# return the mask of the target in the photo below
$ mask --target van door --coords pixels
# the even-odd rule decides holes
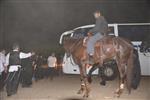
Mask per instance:
[[[137,48],[139,55],[139,56],[141,67],[141,74],[144,75],[150,75],[150,52],[145,53],[140,51],[140,49],[142,41],[145,41],[146,37],[149,37],[150,33],[150,25],[118,25],[118,35],[121,37],[126,38],[132,41],[133,44],[136,50]]]

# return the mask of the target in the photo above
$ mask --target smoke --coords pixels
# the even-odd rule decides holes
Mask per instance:
[[[1,47],[3,44],[4,46],[9,48],[14,42],[19,42],[24,48],[41,49],[54,48],[58,46],[59,36],[65,31],[67,31],[82,25],[90,24],[94,24],[94,19],[92,15],[93,11],[100,9],[104,16],[105,16],[109,23],[120,23],[125,22],[123,23],[132,22],[148,22],[149,17],[147,16],[148,12],[146,12],[148,8],[147,0],[138,1],[138,0],[104,0],[1,0],[0,9],[0,14],[3,16],[0,16],[0,22],[1,20],[0,27],[0,35],[1,39],[0,43]]]

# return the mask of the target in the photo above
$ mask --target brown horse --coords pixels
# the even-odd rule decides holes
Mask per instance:
[[[120,77],[119,87],[116,91],[115,94],[119,97],[123,91],[124,89],[125,80],[126,80],[127,86],[127,88],[130,94],[131,88],[133,75],[134,59],[134,53],[133,55],[134,49],[130,41],[127,40],[119,37],[109,36],[104,36],[104,38],[96,43],[95,47],[94,62],[93,67],[98,65],[101,66],[103,65],[104,61],[108,60],[109,59],[113,59],[115,60],[117,64]],[[88,62],[86,62],[88,58],[86,50],[86,46],[83,45],[84,38],[77,39],[69,37],[64,39],[63,44],[64,47],[68,56],[72,55],[74,62],[79,65],[80,72],[81,78],[81,87],[79,91],[78,92],[79,94],[84,93],[83,97],[88,97],[90,92],[90,84],[88,81],[91,77],[90,75],[89,78],[86,71],[87,63]]]

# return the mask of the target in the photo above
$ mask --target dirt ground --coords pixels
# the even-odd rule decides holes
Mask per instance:
[[[52,81],[49,79],[43,79],[33,83],[32,87],[28,88],[21,88],[23,87],[19,86],[18,93],[17,94],[7,98],[5,90],[1,93],[1,97],[0,100],[84,100],[82,97],[82,95],[78,95],[77,92],[80,86],[80,79],[78,75],[66,75],[58,77],[57,77]],[[90,97],[86,100],[150,100],[150,77],[142,77],[142,80],[140,85],[138,89],[136,90],[132,90],[131,94],[129,96],[127,91],[126,89],[120,98],[114,97],[114,92],[116,89],[118,85],[118,80],[111,81],[107,82],[107,85],[105,86],[100,86],[99,84],[99,80],[95,75],[93,78],[93,82],[91,86],[92,89]]]

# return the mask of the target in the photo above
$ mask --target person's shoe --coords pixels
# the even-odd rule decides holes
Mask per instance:
[[[16,88],[13,92],[12,90],[12,95],[13,95],[17,94],[17,90]]]
[[[12,96],[12,93],[8,93],[7,95],[8,97]]]
[[[12,96],[10,95],[12,94],[7,94],[8,97]]]
[[[22,85],[22,88],[30,88],[32,86],[30,85]]]
[[[0,92],[4,91],[4,87],[3,86],[0,90]]]

